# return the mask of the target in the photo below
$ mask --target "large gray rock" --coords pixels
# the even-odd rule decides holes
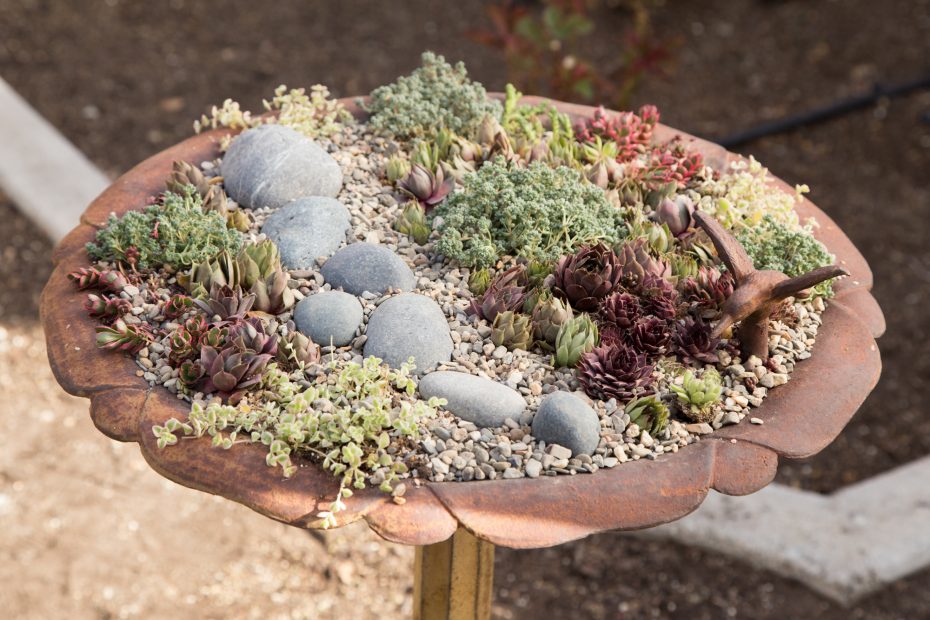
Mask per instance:
[[[398,367],[411,356],[415,358],[416,373],[421,374],[437,364],[451,359],[453,345],[448,324],[440,307],[430,298],[415,293],[405,293],[390,298],[377,307],[369,319],[364,353],[365,357],[373,355],[382,359],[392,367]]]
[[[262,228],[262,232],[278,246],[282,262],[287,268],[304,270],[316,268],[316,257],[328,256],[335,252],[346,239],[346,233],[350,226],[350,215],[348,209],[336,199],[328,197],[310,197],[296,200],[288,204],[268,217]]]
[[[434,397],[445,398],[448,402],[445,408],[457,416],[481,427],[501,427],[507,418],[518,421],[527,404],[519,392],[495,381],[466,373],[453,371],[437,371],[427,375],[419,382],[419,392],[426,398]]]
[[[541,402],[532,424],[532,436],[549,444],[558,444],[571,450],[573,455],[586,454],[593,454],[599,442],[600,420],[595,410],[579,397],[567,392],[558,391],[545,396]]]
[[[308,336],[316,343],[322,346],[344,346],[352,341],[363,317],[363,310],[359,301],[355,296],[339,291],[324,291],[306,297],[297,304],[294,313],[294,320],[298,330]]]
[[[269,124],[245,131],[232,141],[222,161],[221,170],[226,191],[239,204],[252,208],[267,207],[278,208],[297,198],[312,196],[336,196],[342,187],[342,172],[337,162],[319,145],[292,129],[281,125]]]
[[[321,272],[326,281],[333,288],[340,288],[355,295],[360,295],[365,291],[376,294],[384,293],[388,288],[410,291],[414,288],[416,281],[413,272],[399,256],[386,247],[366,242],[359,242],[348,245],[337,252],[323,265]]]

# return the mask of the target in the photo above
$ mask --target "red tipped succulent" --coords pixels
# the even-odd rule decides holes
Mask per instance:
[[[600,345],[589,352],[582,355],[578,367],[578,378],[588,396],[603,400],[614,398],[620,401],[627,401],[652,383],[654,366],[648,362],[647,356],[627,344],[615,342]]]
[[[721,340],[713,335],[711,326],[699,318],[688,316],[677,322],[673,339],[675,352],[687,363],[698,364],[709,363],[713,364],[719,361],[716,351]]]
[[[111,320],[120,317],[128,312],[132,309],[132,305],[128,300],[118,297],[99,296],[94,294],[89,294],[83,306],[88,312],[91,317],[107,320]]]
[[[584,246],[575,254],[561,257],[552,274],[546,278],[545,284],[550,287],[555,295],[567,300],[572,307],[585,312],[596,310],[601,300],[611,293],[618,284],[621,274],[621,264],[616,254],[607,245],[599,244],[592,246]]]
[[[68,274],[68,278],[75,282],[79,290],[94,289],[104,292],[120,293],[129,282],[125,276],[119,271],[105,271],[101,272],[94,268],[81,268]]]
[[[696,276],[690,277],[681,282],[680,288],[685,301],[707,308],[719,309],[734,292],[734,281],[730,272],[720,272],[717,268],[701,266]]]
[[[143,323],[135,325],[128,325],[121,319],[117,319],[112,326],[96,326],[96,344],[98,348],[114,351],[118,350],[135,354],[153,340],[153,336],[149,328]]]
[[[194,308],[193,298],[185,295],[176,294],[171,297],[164,307],[164,314],[167,319],[175,319],[180,317]]]
[[[659,112],[655,106],[649,105],[640,108],[639,112],[608,113],[602,106],[595,110],[592,118],[584,123],[577,131],[577,139],[582,142],[593,142],[598,136],[603,139],[610,140],[617,144],[619,153],[616,159],[621,163],[630,160],[638,154],[645,152],[652,139],[654,129],[659,119]]]
[[[601,301],[598,311],[598,316],[605,329],[611,327],[621,331],[629,330],[644,314],[638,297],[625,291],[616,291]]]

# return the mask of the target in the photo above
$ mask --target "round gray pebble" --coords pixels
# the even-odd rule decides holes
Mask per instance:
[[[387,299],[376,308],[369,319],[364,353],[365,357],[373,355],[382,359],[392,367],[398,367],[410,357],[415,358],[416,373],[421,374],[441,362],[450,360],[454,345],[451,338],[448,324],[442,311],[435,301],[422,295],[411,293],[405,293]]]
[[[396,254],[386,247],[366,242],[358,242],[347,246],[338,251],[323,265],[321,272],[325,280],[333,288],[341,288],[350,294],[359,295],[366,291],[375,294],[384,293],[389,288],[409,291],[414,288],[416,281],[414,274],[404,261]]]
[[[560,390],[545,396],[541,401],[532,424],[532,436],[549,444],[557,444],[571,450],[573,455],[592,454],[598,446],[600,425],[598,414],[588,404],[575,395]]]
[[[311,197],[295,200],[269,216],[262,228],[262,232],[277,245],[284,265],[291,269],[307,270],[316,268],[316,259],[321,256],[328,256],[337,250],[346,239],[346,233],[350,226],[350,215],[348,209],[336,199],[327,197]]]
[[[518,420],[526,406],[526,402],[519,392],[495,381],[466,373],[453,371],[437,371],[427,375],[420,381],[419,388],[421,395],[427,398],[434,397],[445,398],[448,402],[445,408],[460,418],[472,422],[480,427],[501,427],[507,418]]]
[[[338,291],[324,291],[306,297],[297,304],[294,313],[294,320],[299,331],[308,336],[316,343],[322,346],[346,346],[352,341],[363,317],[363,309],[357,298],[349,294]]]
[[[342,187],[342,172],[337,162],[319,145],[291,128],[275,124],[267,124],[245,131],[232,141],[222,161],[221,168],[225,188],[230,197],[243,206],[254,208],[265,207],[278,208],[297,198],[312,196],[336,196]]]

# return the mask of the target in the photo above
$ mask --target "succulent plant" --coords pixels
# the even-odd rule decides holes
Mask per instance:
[[[713,337],[711,326],[699,318],[688,316],[677,323],[673,337],[674,348],[676,353],[687,363],[700,364],[706,363],[713,364],[719,361],[716,350],[720,342],[719,338]]]
[[[135,354],[152,341],[152,334],[144,324],[128,325],[121,319],[117,319],[111,326],[96,326],[96,347],[106,350],[119,350]]]
[[[597,346],[599,337],[598,327],[588,314],[579,314],[565,321],[560,328],[555,343],[555,352],[553,356],[553,366],[557,368],[562,367],[575,367],[582,355],[592,350]]]
[[[199,361],[185,360],[179,368],[178,379],[185,387],[194,387],[203,378],[205,371],[203,367]]]
[[[526,285],[528,284],[525,265],[516,265],[503,272],[493,279],[480,298],[472,300],[469,310],[470,313],[475,314],[488,321],[493,322],[499,313],[507,311],[517,311],[521,309],[527,297]]]
[[[195,299],[193,303],[209,317],[218,317],[219,321],[225,323],[233,323],[243,320],[255,301],[255,294],[243,294],[239,286],[234,289],[227,286],[220,286],[214,285],[208,300]]]
[[[199,338],[192,334],[182,327],[172,332],[169,338],[169,348],[170,346],[169,358],[176,364],[191,357],[199,351]]]
[[[164,306],[164,314],[167,319],[175,319],[194,309],[193,299],[189,296],[178,294],[174,294]]]
[[[668,255],[672,276],[680,283],[687,278],[697,276],[700,266],[696,259],[689,255],[675,253]]]
[[[228,211],[227,220],[227,228],[238,230],[240,232],[248,232],[252,224],[252,220],[248,213],[242,209],[232,209]]]
[[[408,235],[413,238],[416,243],[422,245],[426,244],[432,229],[427,221],[424,207],[416,200],[410,200],[404,206],[400,215],[394,222],[394,229],[401,233]]]
[[[217,348],[221,347],[226,341],[230,330],[226,327],[214,326],[201,333],[199,341],[201,347],[206,346]]]
[[[621,333],[631,329],[638,319],[642,318],[643,310],[638,297],[626,291],[617,291],[603,299],[598,309],[598,316],[602,324],[613,327]]]
[[[653,216],[656,221],[667,226],[675,237],[681,237],[695,226],[693,215],[695,208],[692,200],[686,196],[676,195],[677,196],[663,198],[656,207]]]
[[[731,272],[722,272],[715,268],[701,266],[694,277],[690,277],[681,282],[680,288],[685,301],[709,308],[719,309],[734,292],[734,283]]]
[[[229,213],[226,194],[218,184],[207,179],[198,167],[183,161],[174,161],[171,173],[166,181],[166,188],[167,192],[182,193],[186,186],[192,186],[202,199],[202,208],[204,212],[215,212],[224,217],[228,217]]]
[[[670,342],[672,334],[667,321],[654,316],[639,318],[628,333],[628,342],[637,350],[651,357],[659,355],[665,352]]]
[[[275,335],[266,333],[261,320],[257,318],[248,318],[229,328],[228,335],[224,346],[235,346],[239,351],[267,355],[274,357],[277,352],[277,339]]]
[[[650,436],[656,436],[666,428],[670,415],[670,409],[659,399],[658,395],[643,396],[630,401],[625,407],[624,412],[630,417],[630,422],[649,432]]]
[[[552,262],[539,259],[534,259],[527,262],[526,270],[528,285],[534,288],[542,285],[546,278],[552,273],[554,265]]]
[[[319,346],[307,336],[297,330],[293,322],[289,322],[287,334],[279,338],[278,342],[277,357],[278,362],[288,367],[301,367],[318,363],[321,358]]]
[[[129,312],[132,308],[132,304],[128,300],[118,297],[113,296],[109,297],[89,294],[83,306],[88,312],[91,317],[109,320],[117,318]]]
[[[561,326],[574,316],[570,305],[555,297],[547,291],[543,291],[536,303],[532,313],[533,336],[536,340],[550,348],[554,347]]]
[[[395,184],[398,180],[407,176],[411,170],[411,165],[408,160],[400,156],[394,155],[387,161],[385,169],[385,175],[390,183]]]
[[[204,370],[204,375],[199,388],[206,393],[215,393],[226,403],[237,404],[249,388],[259,384],[262,372],[273,357],[268,354],[260,354],[239,350],[232,345],[219,350],[212,347],[202,347],[200,363]]]
[[[120,293],[129,282],[121,272],[113,270],[101,272],[94,268],[81,268],[68,274],[68,278],[75,282],[79,290],[94,289],[104,292]]]
[[[584,311],[594,311],[602,299],[612,292],[619,282],[621,274],[621,265],[617,256],[608,246],[599,243],[595,245],[582,247],[577,253],[560,258],[552,274],[546,279],[546,283],[556,295],[569,301],[572,307]]]
[[[184,161],[178,160],[173,163],[171,172],[165,184],[166,190],[177,193],[181,193],[185,186],[192,185],[202,197],[209,191],[211,185],[200,169],[196,166]]]
[[[408,175],[397,183],[398,189],[405,194],[415,199],[428,211],[441,203],[452,190],[454,186],[453,178],[445,178],[441,168],[438,168],[435,174],[420,164],[415,164]]]
[[[510,349],[520,349],[529,350],[533,343],[531,318],[524,314],[511,311],[498,313],[492,325],[491,340],[496,346],[504,346]]]
[[[490,285],[491,281],[491,276],[490,271],[486,268],[482,268],[480,269],[472,270],[469,275],[468,282],[468,288],[475,296],[479,296],[483,295]]]
[[[277,247],[270,239],[261,242],[244,246],[234,258],[229,252],[222,252],[212,259],[194,266],[189,273],[179,279],[192,293],[195,297],[203,298],[217,286],[240,287],[255,296],[254,310],[275,314],[281,313],[294,305],[296,298],[288,285],[289,277],[282,267]]]
[[[617,249],[616,254],[619,267],[620,280],[627,289],[637,290],[647,275],[662,277],[671,277],[671,270],[669,264],[662,259],[656,258],[651,254],[648,241],[641,237],[621,244]]]
[[[722,393],[722,387],[720,375],[714,368],[706,368],[698,378],[691,370],[686,370],[682,378],[682,385],[678,386],[674,383],[669,383],[669,389],[675,393],[683,414],[690,419],[696,422],[710,422],[715,418],[714,406],[720,401]]]
[[[669,281],[657,276],[647,275],[645,279],[641,282],[639,291],[644,312],[666,321],[673,321],[679,315],[679,295],[676,289]]]
[[[585,391],[590,397],[605,400],[613,398],[619,401],[624,401],[636,395],[639,390],[646,387],[652,383],[654,366],[649,363],[646,355],[623,343],[611,342],[597,347],[581,356],[578,365],[578,379]]]

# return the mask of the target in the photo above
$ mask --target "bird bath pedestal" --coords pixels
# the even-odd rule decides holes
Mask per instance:
[[[697,508],[711,489],[734,496],[756,492],[774,479],[779,458],[803,458],[819,452],[838,435],[878,381],[881,363],[875,340],[885,330],[882,313],[871,295],[872,276],[866,261],[832,220],[807,200],[796,207],[802,219],[814,216],[820,225],[816,234],[851,276],[835,283],[836,297],[828,303],[812,357],[798,364],[788,385],[773,390],[754,413],[764,424],[727,426],[676,452],[653,460],[640,460],[589,475],[543,477],[532,479],[411,484],[402,505],[375,489],[356,492],[338,518],[340,526],[363,518],[376,533],[390,541],[416,546],[415,617],[427,620],[443,618],[474,619],[490,617],[494,544],[518,549],[553,546],[604,531],[643,529],[679,519]],[[208,438],[185,441],[171,449],[158,449],[151,427],[188,414],[188,403],[136,376],[136,363],[128,356],[94,349],[94,321],[87,316],[82,304],[85,295],[75,289],[66,274],[89,264],[84,247],[111,214],[144,207],[146,198],[160,191],[175,159],[196,162],[217,158],[219,138],[227,132],[219,130],[197,135],[148,159],[120,178],[89,206],[78,225],[54,250],[55,269],[44,291],[41,308],[51,367],[65,391],[90,399],[90,417],[101,432],[117,441],[136,442],[153,470],[180,484],[236,501],[278,521],[304,528],[320,528],[319,512],[327,508],[339,486],[334,476],[307,460],[290,480],[265,464],[265,452],[260,445],[238,445],[230,450],[214,449]],[[708,164],[720,169],[741,157],[714,145],[660,125],[655,132],[661,141],[679,134],[702,152]],[[575,117],[592,115],[593,108],[558,103],[559,109]],[[364,116],[351,98],[342,101],[355,115]],[[541,100],[527,96],[522,102],[531,105]]]

